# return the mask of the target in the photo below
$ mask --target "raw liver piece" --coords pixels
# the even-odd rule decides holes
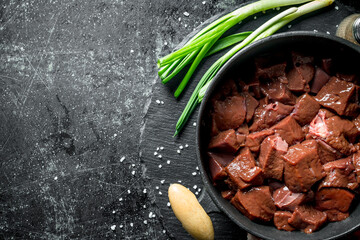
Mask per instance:
[[[348,143],[354,141],[360,133],[354,124],[350,121],[346,119],[343,119],[338,116],[334,116],[327,119],[324,111],[320,110],[316,117],[312,121],[310,124],[309,133],[311,135],[315,138],[319,138],[325,142],[330,146],[338,151],[343,154],[348,155],[355,152],[356,150],[352,143]]]
[[[287,152],[283,157],[285,163],[284,174],[284,181],[287,187],[293,192],[305,192],[309,191],[312,185],[316,182],[320,180],[324,175],[323,167],[320,162],[316,149],[307,147],[301,144],[297,144],[290,147]]]
[[[360,183],[360,152],[357,152],[352,155],[352,162],[355,168],[355,170],[354,170],[356,174],[357,182]]]
[[[292,51],[291,54],[293,65],[295,67],[299,67],[300,65],[309,64],[313,64],[314,62],[314,58],[315,57],[311,56],[304,55],[298,52],[294,51]]]
[[[226,167],[234,158],[234,155],[230,154],[222,153],[212,152],[208,152],[208,156],[211,158],[214,158],[222,167]]]
[[[288,222],[289,222],[289,224],[298,229],[300,229],[309,234],[318,229],[326,222],[327,217],[326,213],[325,213],[314,208],[311,206],[304,205],[296,207],[291,217]]]
[[[240,147],[240,143],[239,143],[234,129],[229,129],[229,130],[221,132],[217,135],[211,138],[208,148],[211,149],[217,150],[229,153],[235,153]]]
[[[294,211],[295,208],[304,202],[306,198],[306,194],[302,193],[295,193],[289,190],[288,187],[284,186],[283,187],[276,189],[273,193],[273,199],[276,207],[280,209],[285,210]]]
[[[264,178],[271,178],[279,180],[282,180],[283,172],[283,167],[284,165],[282,157],[287,151],[288,145],[280,136],[276,135],[272,135],[264,139],[260,146],[259,165],[263,169]]]
[[[260,106],[256,109],[253,124],[249,127],[250,132],[254,132],[262,130],[271,127],[271,126],[279,121],[284,118],[292,112],[294,108],[293,106],[283,104],[279,102],[275,102],[273,103],[268,103],[270,104]]]
[[[223,180],[225,179],[227,175],[224,169],[224,168],[215,158],[211,157],[209,159],[209,167],[212,179],[214,183],[217,181]]]
[[[315,70],[314,67],[314,58],[309,56],[305,56],[295,52],[292,52],[292,59],[294,68],[290,70],[290,71],[287,76],[289,82],[288,86],[290,90],[300,92],[305,92],[303,91],[309,92],[310,90],[308,83],[313,79]]]
[[[245,192],[239,190],[231,201],[232,204],[246,216],[251,220],[270,221],[272,220],[275,212],[276,208],[273,201],[271,197],[270,191],[268,186],[262,186],[258,187],[255,187]]]
[[[245,100],[243,96],[234,96],[228,97],[224,100],[218,100],[214,102],[214,110],[213,117],[215,121],[217,128],[221,131],[231,129],[235,129],[242,125],[245,119],[246,115],[246,109]]]
[[[353,201],[355,195],[349,191],[339,188],[322,188],[321,190],[317,191],[315,196],[316,204],[316,208],[320,210],[327,210],[334,209],[338,210],[342,212],[348,212],[349,209],[352,201]]]
[[[320,108],[320,104],[312,97],[306,93],[305,93],[297,99],[294,110],[291,114],[296,121],[302,126],[311,122],[311,121],[317,114]]]
[[[315,97],[315,100],[319,102],[323,106],[327,108],[332,109],[340,115],[344,115],[347,107],[351,98],[355,92],[356,88],[355,84],[341,80],[336,77],[331,77],[325,86],[321,88],[321,89]]]
[[[320,68],[316,68],[314,79],[312,82],[310,90],[310,92],[315,93],[315,94],[319,92],[322,87],[329,81],[330,77],[327,73]]]
[[[262,67],[258,65],[260,64],[256,64],[257,66],[255,76],[258,79],[269,80],[282,81],[286,81],[286,76],[285,71],[287,63],[285,62],[277,64],[267,67]]]
[[[250,122],[253,117],[255,110],[259,104],[259,102],[252,96],[247,92],[243,92],[242,94],[245,99],[246,109],[246,122]]]
[[[329,209],[331,210],[327,210],[323,211],[327,214],[327,221],[332,222],[340,221],[344,220],[349,217],[349,213],[348,212],[344,213],[335,209]]]
[[[226,97],[231,96],[238,95],[238,92],[236,84],[234,80],[233,79],[229,79],[223,84],[221,84],[220,89],[214,94],[215,95],[211,98],[214,105],[215,101],[226,98]]]
[[[339,158],[340,158],[341,154],[336,150],[323,141],[324,140],[317,139],[316,141],[318,144],[318,153],[321,163],[323,164],[334,161],[335,160]]]
[[[274,134],[274,130],[270,129],[266,129],[259,132],[250,133],[246,138],[245,146],[249,148],[252,152],[257,152],[259,151],[261,142],[268,136]]]
[[[321,67],[326,73],[330,75],[332,74],[333,60],[330,58],[325,58],[327,59],[322,59],[321,62]]]
[[[262,83],[261,82],[260,87],[261,92],[271,100],[282,102],[284,104],[290,105],[294,105],[296,102],[296,97],[291,92],[288,88],[286,84],[284,84],[279,81],[271,81],[269,82]]]
[[[287,211],[276,211],[274,215],[274,224],[278,230],[292,231],[296,229],[288,223],[288,219],[290,219],[292,215],[292,213]]]
[[[304,137],[301,126],[300,126],[292,116],[288,116],[272,127],[270,128],[275,131],[275,133],[279,134],[283,140],[284,139],[290,146],[296,142],[301,141]]]
[[[263,180],[262,176],[262,172],[261,168],[257,167],[255,161],[255,160],[252,154],[248,148],[244,148],[241,152],[225,169],[225,170],[229,176],[230,180],[237,185],[241,189],[243,189],[243,185],[242,183],[238,184],[238,179],[240,179],[245,182],[254,185],[258,185],[262,184]]]
[[[358,185],[358,184],[356,180],[356,176],[354,170],[355,169],[352,163],[352,160],[350,156],[346,158],[330,162],[323,165],[324,170],[326,174],[326,176],[322,181],[319,186],[319,189],[325,187],[336,187],[347,188],[351,190],[357,189]]]
[[[234,196],[236,192],[232,190],[223,190],[225,191],[221,191],[221,194],[223,198],[227,200],[231,200]]]

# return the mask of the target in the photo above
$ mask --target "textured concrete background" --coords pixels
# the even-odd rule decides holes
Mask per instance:
[[[193,176],[187,170],[175,172],[156,171],[154,167],[141,160],[140,153],[152,154],[160,145],[147,142],[149,134],[161,138],[162,123],[151,119],[145,124],[145,119],[158,113],[173,117],[173,108],[166,103],[162,113],[157,106],[152,95],[172,97],[168,88],[163,88],[156,76],[156,59],[168,53],[199,25],[209,17],[234,8],[245,1],[225,0],[159,0],[105,1],[65,0],[31,1],[1,0],[0,5],[0,239],[150,239],[189,238],[166,205],[166,185],[162,186],[159,180],[164,178],[162,174],[180,178],[189,186],[196,184],[202,187],[199,175]],[[223,238],[244,238],[244,233],[223,216],[212,215],[218,235],[233,232]],[[191,143],[194,139],[186,142],[174,139],[163,153],[176,158],[174,152],[179,144]],[[193,136],[194,128],[186,128],[188,136]],[[332,34],[336,26],[327,25]],[[184,99],[177,108],[181,109],[185,103]],[[173,129],[171,124],[171,131],[165,135],[171,137]],[[187,151],[193,156],[194,148]],[[196,172],[195,165],[190,165],[191,169]],[[140,150],[140,138],[144,147]],[[146,131],[146,126],[152,128]],[[181,161],[176,166],[181,167]]]

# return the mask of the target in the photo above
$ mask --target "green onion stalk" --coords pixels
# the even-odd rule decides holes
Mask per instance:
[[[199,63],[205,57],[209,55],[208,52],[212,50],[220,38],[225,32],[238,23],[248,17],[256,13],[274,8],[305,3],[312,0],[261,0],[241,7],[234,11],[218,19],[203,29],[192,38],[180,49],[158,60],[159,75],[163,83],[167,83],[169,81],[187,65],[192,63],[187,73],[181,82],[174,94],[175,98],[181,94]],[[239,37],[238,41],[244,40]]]
[[[210,83],[213,78],[222,66],[238,51],[252,42],[264,38],[273,34],[281,28],[286,25],[290,22],[299,17],[306,14],[317,10],[323,8],[332,4],[334,0],[315,0],[301,6],[297,8],[291,8],[282,12],[266,22],[257,29],[246,38],[240,43],[235,46],[223,56],[216,61],[207,71],[203,76],[197,85],[187,104],[180,117],[176,125],[176,131],[174,135],[177,135],[182,129],[185,125],[190,116],[195,109],[197,105],[201,102],[205,94],[206,90]]]

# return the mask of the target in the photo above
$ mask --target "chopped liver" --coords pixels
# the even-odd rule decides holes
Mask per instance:
[[[209,144],[209,149],[212,149],[225,152],[228,153],[235,153],[240,147],[240,142],[239,142],[236,134],[234,129],[230,129],[225,131],[219,133],[219,134],[212,138]]]
[[[209,128],[207,151],[209,176],[223,198],[229,200],[239,211],[252,220],[273,223],[278,230],[293,231],[299,230],[310,233],[318,229],[326,222],[342,221],[351,215],[352,204],[357,203],[354,199],[360,192],[360,104],[359,69],[355,75],[347,69],[338,68],[332,58],[311,55],[288,51],[288,52],[256,58],[253,62],[248,62],[250,72],[242,71],[240,76],[234,76],[219,86],[210,100],[208,119],[203,120],[204,125]],[[339,74],[339,70],[347,72]]]
[[[303,205],[296,207],[291,217],[288,221],[290,225],[294,226],[295,228],[303,230],[306,233],[311,233],[316,230],[323,225],[326,221],[327,217],[326,213],[325,213],[314,208],[310,205]]]
[[[283,167],[284,165],[282,157],[287,151],[288,145],[279,135],[273,135],[266,138],[262,142],[260,147],[259,164],[263,171],[265,178],[271,178],[279,180],[282,180],[283,172]]]
[[[344,189],[338,188],[322,188],[321,190],[317,191],[315,196],[316,204],[316,208],[320,210],[326,210],[335,209],[342,212],[346,212],[349,210],[351,203],[352,202],[354,198],[354,194]]]
[[[312,119],[316,116],[320,108],[320,104],[312,97],[308,94],[304,94],[298,98],[295,105],[295,108],[291,115],[292,115],[295,120],[302,126],[303,126],[310,123]]]
[[[340,115],[346,115],[347,106],[349,105],[351,98],[355,92],[357,87],[354,83],[350,82],[343,81],[336,77],[331,77],[329,81],[321,89],[318,93],[315,98],[323,107],[333,110]]]
[[[275,131],[275,133],[279,134],[283,140],[284,139],[289,145],[291,145],[304,139],[304,135],[301,127],[292,116],[288,116],[282,120],[271,128],[271,129]]]
[[[318,181],[324,176],[324,172],[317,153],[316,149],[307,147],[301,144],[297,144],[290,147],[287,152],[283,157],[285,163],[284,174],[284,181],[286,185],[291,191],[296,192],[305,192],[309,191],[311,187],[314,183]]]
[[[266,221],[272,221],[276,208],[272,199],[270,191],[268,186],[261,186],[259,187],[255,187],[247,191],[243,191],[239,190],[231,201],[233,205],[251,220]]]
[[[274,215],[274,225],[275,225],[277,229],[282,230],[288,231],[292,231],[297,230],[289,224],[288,221],[291,218],[292,214],[291,212],[285,211],[276,211]]]
[[[225,170],[229,176],[230,180],[236,185],[237,185],[240,190],[244,188],[243,182],[253,185],[261,185],[263,181],[262,170],[256,165],[255,160],[252,154],[248,148],[244,148],[242,152],[225,168]],[[238,183],[240,179],[242,182]]]
[[[351,190],[357,189],[358,185],[358,184],[356,180],[356,176],[354,171],[355,169],[353,163],[352,165],[352,160],[351,156],[346,158],[326,163],[323,166],[326,176],[322,181],[319,186],[319,188],[326,187],[336,187],[347,188]]]
[[[236,96],[228,96],[224,101],[220,100],[215,101],[214,106],[214,110],[213,117],[215,121],[217,129],[221,131],[231,129],[235,129],[242,125],[245,120],[246,116],[246,106],[244,97],[235,95]]]

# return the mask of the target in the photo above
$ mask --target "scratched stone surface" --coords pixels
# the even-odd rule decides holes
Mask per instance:
[[[36,0],[31,1],[1,0],[0,5],[0,239],[190,239],[167,205],[167,188],[170,182],[180,181],[200,196],[204,192],[194,157],[194,127],[189,125],[180,138],[172,138],[174,121],[183,107],[190,90],[178,102],[172,98],[172,85],[164,87],[156,76],[156,59],[168,53],[198,26],[212,16],[229,11],[245,1],[221,0],[134,0],[130,1],[104,0]],[[214,212],[210,215],[213,220],[217,238],[246,239],[246,234],[222,214]],[[351,5],[342,16],[354,10]],[[329,30],[332,34],[336,28],[329,24]],[[161,158],[152,154],[158,149]],[[179,155],[180,146],[184,147]]]

